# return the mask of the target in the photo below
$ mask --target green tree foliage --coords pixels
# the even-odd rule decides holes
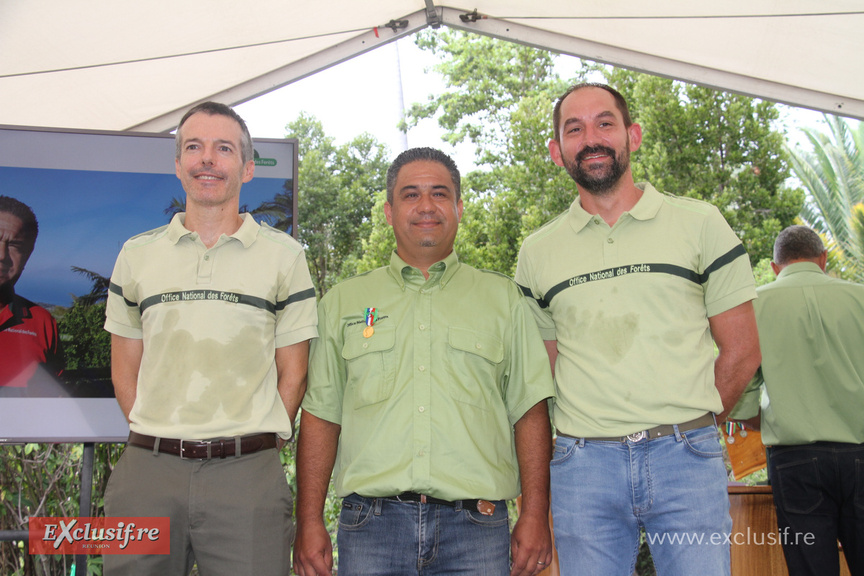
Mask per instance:
[[[110,334],[104,330],[105,316],[105,303],[89,305],[77,300],[57,324],[63,341],[63,348],[66,365],[66,370],[75,370],[87,368],[106,368],[110,366]]]
[[[82,444],[32,444],[0,446],[0,530],[26,530],[29,516],[104,516],[103,495],[110,473],[122,450],[122,444],[100,444],[95,446],[93,478],[93,494],[90,510],[79,510],[79,504],[83,449]],[[64,576],[69,573],[74,562],[72,556],[52,555],[34,556],[29,554],[26,542],[1,542],[0,547],[0,574],[12,576]],[[91,557],[88,562],[92,568],[92,573],[101,574],[101,557]]]
[[[522,96],[548,89],[554,63],[553,53],[487,37],[448,30],[422,32],[415,37],[419,47],[439,56],[442,60],[432,68],[443,76],[449,90],[437,96],[430,96],[427,104],[413,104],[405,117],[409,127],[424,118],[437,117],[439,125],[445,130],[445,140],[453,144],[467,140],[477,145],[478,164],[498,163],[505,158],[501,155],[508,141],[507,130],[511,123],[511,114]]]
[[[360,273],[369,271],[389,263],[391,253],[396,247],[394,234],[386,221],[384,210],[384,205],[386,201],[386,189],[376,194],[374,206],[371,211],[370,233],[367,237],[362,239],[362,254],[355,266],[356,272]]]
[[[469,141],[476,146],[476,164],[484,168],[463,176],[463,199],[465,210],[457,241],[460,258],[476,266],[513,274],[520,243],[528,233],[565,209],[573,200],[573,188],[566,173],[553,164],[546,151],[551,129],[552,102],[566,87],[566,83],[553,74],[554,56],[549,52],[486,37],[451,31],[417,34],[417,45],[442,57],[434,69],[444,77],[448,90],[444,94],[431,97],[427,103],[413,105],[407,114],[409,126],[425,118],[435,118],[445,131],[444,139],[452,143]]]
[[[90,368],[108,368],[110,364],[110,334],[104,330],[106,301],[111,278],[93,271],[72,265],[71,270],[87,277],[91,282],[91,289],[89,293],[81,296],[74,297],[73,306],[64,312],[58,320],[58,325],[62,341],[66,371]]]
[[[632,157],[634,179],[650,181],[657,189],[668,193],[705,200],[717,206],[743,242],[754,264],[771,255],[773,242],[780,230],[793,223],[803,203],[803,192],[785,186],[789,171],[783,136],[771,126],[778,118],[777,108],[768,102],[611,67],[605,71],[607,81],[618,88],[627,99],[634,119],[643,129],[643,145]]]
[[[356,262],[361,258],[361,239],[367,237],[371,228],[369,218],[376,193],[384,189],[389,154],[387,147],[368,134],[360,135],[347,144],[338,147],[331,136],[326,135],[320,120],[302,113],[299,118],[287,126],[288,136],[299,140],[298,192],[298,233],[300,241],[306,248],[306,255],[317,293],[321,296],[337,281],[355,273]],[[275,204],[260,207],[252,214],[268,216],[279,213]]]
[[[842,276],[864,282],[864,175],[864,123],[859,123],[856,130],[847,122],[835,116],[825,115],[825,120],[828,130],[828,134],[812,129],[805,129],[806,138],[812,147],[812,151],[790,150],[794,174],[806,188],[806,199],[801,215],[802,222],[821,233],[827,241],[829,252],[837,262],[837,267],[831,267]]]

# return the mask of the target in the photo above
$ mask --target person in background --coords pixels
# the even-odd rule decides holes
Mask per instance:
[[[49,396],[65,396],[59,383],[64,364],[57,323],[46,309],[15,293],[15,286],[33,252],[38,234],[38,221],[31,208],[15,198],[0,195],[0,397]]]
[[[762,441],[768,446],[768,464],[781,540],[790,576],[827,576],[840,574],[838,538],[842,546],[851,575],[864,576],[864,286],[825,275],[827,252],[819,235],[805,226],[789,226],[775,240],[772,267],[777,280],[759,288],[755,308],[762,358],[761,366],[731,415],[761,430]]]

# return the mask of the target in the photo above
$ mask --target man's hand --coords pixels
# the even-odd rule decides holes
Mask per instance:
[[[542,400],[529,409],[514,425],[515,442],[522,489],[522,505],[519,519],[514,528],[511,538],[511,553],[512,561],[511,576],[527,576],[536,574],[543,570],[552,561],[552,547],[549,523],[549,469],[552,452],[551,430],[546,400]]]
[[[761,359],[757,327],[752,301],[748,301],[731,309],[709,318],[710,329],[719,351],[714,365],[715,383],[723,404],[723,411],[717,415],[717,422],[724,422],[736,404],[756,371],[760,367]]]
[[[323,521],[299,524],[293,551],[294,572],[299,576],[323,576],[332,574],[333,561],[331,540]]]
[[[511,538],[511,551],[512,559],[511,576],[531,576],[537,574],[546,568],[552,562],[552,543],[548,517],[535,515],[530,516],[521,515],[515,526]]]
[[[323,521],[323,513],[329,482],[334,465],[341,428],[339,425],[319,418],[305,410],[302,415],[299,430],[297,461],[297,504],[296,508],[297,530],[293,553],[294,571],[299,576],[325,576],[331,574],[333,565],[331,540]]]

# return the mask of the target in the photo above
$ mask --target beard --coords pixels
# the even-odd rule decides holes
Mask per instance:
[[[624,148],[620,156],[611,148],[604,146],[592,146],[583,148],[572,161],[564,160],[565,169],[571,177],[581,188],[590,193],[599,196],[608,195],[629,167],[629,138],[628,146]],[[586,170],[582,164],[586,157],[598,153],[607,154],[613,162],[609,167],[604,166],[591,170]]]

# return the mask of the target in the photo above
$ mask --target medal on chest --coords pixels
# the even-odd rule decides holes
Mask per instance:
[[[374,324],[377,319],[377,308],[366,308],[365,313],[365,322],[366,326],[363,331],[364,338],[370,338],[374,333]]]

